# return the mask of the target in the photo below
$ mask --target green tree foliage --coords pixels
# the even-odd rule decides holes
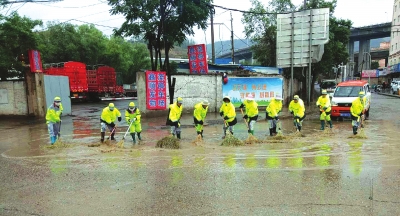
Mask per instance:
[[[371,69],[377,69],[381,66],[379,66],[379,62],[378,61],[375,61],[371,62]]]
[[[342,63],[346,64],[348,60],[348,52],[345,45],[349,43],[350,30],[352,23],[348,20],[338,19],[333,16],[336,5],[336,0],[331,1],[319,0],[309,0],[307,6],[308,9],[323,8],[330,8],[330,29],[329,42],[324,47],[324,53],[321,61],[312,65],[312,82],[313,84],[319,75],[328,76],[333,66],[336,66]],[[276,66],[276,15],[244,14],[242,21],[245,25],[245,33],[255,44],[252,48],[256,59],[264,66]],[[258,0],[251,0],[253,6],[252,7],[251,11],[262,13],[269,12],[276,13],[293,11],[295,8],[290,0],[274,0],[269,3],[268,7],[266,7]],[[305,76],[306,71],[301,68],[295,68],[294,77],[301,81],[305,81]],[[290,69],[284,69],[284,77],[290,77]]]
[[[17,76],[21,77],[23,69],[21,61],[20,62],[19,57],[23,53],[27,59],[26,53],[30,49],[37,49],[37,35],[31,31],[36,27],[42,25],[42,22],[39,20],[32,20],[26,17],[21,17],[15,12],[6,17],[1,15],[0,16],[0,76],[1,80],[5,80],[8,78]]]
[[[136,73],[141,69],[150,69],[150,61],[147,55],[147,45],[125,40],[121,37],[114,37],[108,38],[93,25],[82,25],[78,26],[68,23],[49,23],[47,30],[39,33],[39,49],[42,54],[44,63],[57,63],[71,61],[77,61],[85,63],[90,67],[92,65],[103,64],[111,66],[118,72],[122,72],[123,83],[133,83],[136,79]]]

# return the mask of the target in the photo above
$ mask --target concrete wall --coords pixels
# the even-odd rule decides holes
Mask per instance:
[[[24,81],[3,81],[1,82],[0,83],[0,115],[28,115],[28,109],[26,91],[26,87],[24,83]]]
[[[222,101],[222,77],[219,75],[173,75],[172,78],[176,78],[175,88],[174,93],[174,103],[177,97],[181,97],[184,101],[183,104],[185,113],[192,113],[194,105],[200,102],[205,99],[209,101],[209,112],[214,112],[219,111]],[[138,101],[139,107],[144,115],[159,113],[164,114],[160,111],[146,110],[146,91],[145,72],[137,72],[137,79]],[[169,103],[169,93],[167,88],[167,103]],[[168,80],[167,85],[168,87]]]

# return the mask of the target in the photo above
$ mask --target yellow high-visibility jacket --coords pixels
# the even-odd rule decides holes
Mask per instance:
[[[331,110],[331,105],[329,96],[325,96],[325,97],[320,96],[317,101],[316,104],[316,105],[321,107],[320,110],[321,111],[323,111],[323,108],[326,108],[325,112],[330,112]]]
[[[352,116],[357,117],[364,111],[365,102],[364,98],[362,99],[359,98],[355,99],[352,103],[352,107],[351,105],[350,111],[352,115]]]
[[[231,122],[235,119],[236,115],[235,109],[234,105],[230,102],[228,103],[223,103],[220,109],[220,112],[223,112],[223,116],[229,118],[225,121],[227,122]]]
[[[169,118],[172,122],[176,122],[176,121],[180,120],[183,109],[183,105],[182,104],[179,108],[176,102],[173,104],[169,105],[170,112],[169,114]]]
[[[258,110],[258,103],[255,101],[253,101],[245,100],[243,103],[245,107],[245,114],[248,115],[249,118],[253,117],[257,115],[258,115],[259,111]]]
[[[199,103],[194,106],[194,111],[193,115],[195,119],[196,118],[199,121],[204,121],[206,117],[208,110],[208,105],[204,110],[202,103]]]
[[[120,111],[116,108],[115,107],[113,111],[110,111],[109,107],[105,107],[102,112],[101,116],[101,120],[109,124],[113,123],[118,117],[121,117],[121,115]]]
[[[125,112],[125,118],[127,123],[130,124],[130,121],[134,119],[135,118],[136,118],[135,122],[132,124],[140,123],[141,118],[141,114],[139,109],[137,108],[136,108],[132,111],[131,112],[128,108]]]
[[[53,103],[48,109],[46,115],[46,124],[52,123],[56,123],[60,122],[60,118],[62,110],[61,104],[59,108],[55,107]]]
[[[291,101],[289,105],[289,111],[294,113],[294,115],[300,117],[300,118],[304,117],[305,113],[305,108],[304,103],[300,98],[296,104],[293,99],[292,101]]]
[[[272,99],[266,109],[266,113],[267,112],[269,117],[273,118],[277,117],[278,113],[281,112],[282,108],[282,102],[283,101],[279,100]]]

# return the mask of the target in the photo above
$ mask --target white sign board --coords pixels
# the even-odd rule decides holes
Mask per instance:
[[[293,47],[293,67],[302,67],[307,66],[310,60],[310,36],[311,40],[312,49],[311,47],[312,62],[318,62],[322,58],[323,50],[323,45],[329,42],[329,8],[324,8],[320,9],[314,9],[293,13],[293,24],[292,21],[292,13],[286,14],[278,14],[277,19],[277,66],[283,68],[290,67],[292,59],[292,45]],[[293,38],[293,45],[292,42],[292,36]]]

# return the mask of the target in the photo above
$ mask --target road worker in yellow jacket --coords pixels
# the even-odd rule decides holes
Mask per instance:
[[[133,143],[136,144],[136,133],[140,142],[141,138],[141,130],[142,132],[141,123],[141,115],[140,110],[136,107],[134,102],[130,102],[128,108],[125,112],[125,119],[128,124],[129,126],[130,124],[130,134],[133,140]]]
[[[176,135],[178,139],[181,139],[181,130],[180,119],[182,114],[183,108],[183,104],[182,106],[183,100],[181,97],[178,97],[176,102],[173,104],[169,105],[169,117],[168,121],[170,126],[171,126],[171,133],[174,137],[176,133]]]
[[[270,121],[269,122],[269,128],[270,136],[273,136],[277,134],[276,127],[277,127],[277,123],[279,120],[279,114],[282,110],[282,97],[279,95],[277,95],[277,96],[271,99],[269,104],[266,109],[266,120]]]
[[[328,97],[327,92],[326,90],[322,90],[322,94],[318,99],[316,103],[316,105],[320,110],[320,118],[321,126],[320,130],[324,130],[325,128],[325,122],[326,120],[329,124],[331,129],[333,126],[332,127],[331,114],[331,105],[329,95]]]
[[[353,134],[356,135],[357,133],[358,127],[361,122],[360,121],[361,118],[363,117],[365,105],[365,101],[364,96],[365,98],[365,94],[362,90],[360,93],[359,91],[359,98],[355,99],[352,103],[352,105],[350,109],[352,121],[353,130]]]
[[[224,133],[223,140],[226,136],[226,129],[227,131],[228,127],[230,132],[233,136],[234,126],[237,122],[235,108],[233,104],[232,104],[229,96],[224,96],[223,100],[223,104],[221,105],[220,112],[220,116],[223,117],[224,121],[224,128],[223,126]]]
[[[245,108],[245,115],[242,117],[247,121],[248,133],[254,135],[254,126],[258,118],[258,112],[259,114],[258,107],[258,103],[255,101],[253,96],[251,95],[249,95],[246,99],[241,105],[240,107],[241,109]]]
[[[61,103],[61,98],[57,96],[56,98],[55,96],[53,103],[48,109],[46,115],[46,123],[48,127],[48,133],[49,131],[51,145],[53,145],[56,141],[58,139],[56,138],[60,136],[61,116],[63,109]]]
[[[201,135],[202,139],[203,137],[203,127],[206,116],[208,111],[209,103],[207,100],[205,100],[199,103],[194,106],[194,114],[193,112],[195,127],[198,135]]]
[[[295,95],[293,100],[290,102],[289,106],[289,110],[292,115],[293,115],[294,119],[294,126],[296,126],[297,130],[297,131],[301,131],[302,125],[302,123],[306,116],[305,112],[305,108],[303,100],[300,99],[298,95]]]
[[[114,136],[115,134],[115,126],[116,126],[114,122],[115,122],[117,118],[120,123],[122,119],[120,111],[115,107],[114,103],[109,103],[109,105],[103,109],[101,116],[100,123],[101,121],[101,142],[104,142],[105,132],[107,128],[108,128],[111,133],[111,140],[116,140]]]

